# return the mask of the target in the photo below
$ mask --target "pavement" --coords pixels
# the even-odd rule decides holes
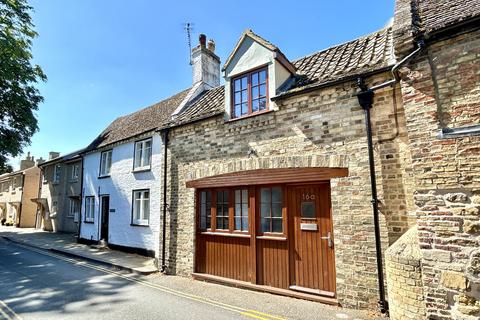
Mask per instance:
[[[47,250],[8,241],[0,237],[0,319],[108,319],[249,319],[272,320],[295,319],[309,320],[346,319],[352,320],[369,319],[380,319],[377,315],[364,311],[344,309],[312,302],[213,284],[175,276],[166,276],[159,273],[148,275],[143,275],[76,258],[72,258]]]
[[[135,254],[126,253],[106,248],[99,249],[88,245],[77,243],[75,235],[64,233],[53,233],[31,228],[20,228],[5,226],[0,226],[0,237],[18,243],[42,249],[88,260],[102,263],[110,266],[145,275],[158,272],[154,259]]]

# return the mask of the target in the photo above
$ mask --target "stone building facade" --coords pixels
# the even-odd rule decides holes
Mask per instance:
[[[226,93],[221,86],[207,92],[188,108],[184,115],[174,120],[176,126],[170,129],[168,168],[168,193],[169,213],[167,239],[167,256],[169,272],[184,275],[195,273],[197,201],[195,189],[187,187],[188,182],[246,171],[297,168],[342,168],[348,171],[348,176],[330,179],[335,263],[336,301],[343,306],[359,308],[375,308],[378,297],[378,276],[375,255],[375,247],[366,134],[363,110],[359,105],[355,94],[358,90],[355,79],[351,77],[333,84],[326,83],[318,88],[294,94],[277,94],[274,111],[246,118],[232,119],[225,112]],[[381,206],[382,245],[385,249],[415,224],[415,216],[410,214],[414,209],[411,197],[412,189],[411,162],[400,85],[393,88],[386,88],[376,94],[372,120],[374,131],[376,168]],[[366,77],[367,83],[371,85],[381,83],[391,78],[390,73],[379,70]],[[390,28],[368,36],[370,40],[384,36],[389,37]],[[294,61],[299,69],[304,61]],[[344,47],[336,51],[349,49]]]
[[[82,173],[82,161],[78,151],[62,156],[55,152],[50,152],[50,156],[49,160],[40,165],[42,177],[38,198],[36,201],[39,211],[39,219],[38,228],[42,228],[47,231],[55,231],[71,233],[78,233],[79,227],[79,219],[81,203]]]

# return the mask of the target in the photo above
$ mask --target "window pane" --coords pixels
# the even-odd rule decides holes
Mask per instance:
[[[247,189],[243,189],[242,192],[242,203],[248,203],[248,191]]]
[[[259,110],[259,100],[253,100],[252,103],[252,112],[260,111]]]
[[[273,203],[272,206],[272,217],[282,217],[282,207],[281,203]]]
[[[234,84],[235,89],[233,90],[237,91],[240,91],[241,89],[241,83],[240,79],[238,79],[234,81],[235,85]]]
[[[238,117],[241,116],[241,105],[235,105],[234,110],[234,117]]]
[[[272,202],[282,202],[282,191],[281,187],[276,187],[272,188]]]
[[[259,106],[259,110],[265,110],[266,108],[266,100],[267,99],[263,98],[259,100],[258,99]]]
[[[272,232],[282,233],[283,228],[282,225],[282,219],[274,219],[276,218],[272,219]]]
[[[258,98],[259,96],[260,90],[259,92],[259,88],[258,86],[256,87],[252,87],[252,99]]]
[[[218,217],[217,215],[217,218],[216,229],[224,229],[223,226],[223,222],[222,217]]]
[[[149,212],[150,208],[149,205],[150,203],[149,198],[148,198],[143,201],[144,206],[143,209],[143,218],[144,220],[148,220],[149,218]]]
[[[261,188],[261,202],[264,203],[270,203],[271,200],[270,199],[271,189],[269,188]]]
[[[235,216],[241,216],[242,214],[242,205],[240,203],[236,203],[235,206]]]
[[[141,161],[142,147],[141,143],[137,143],[135,153],[135,167],[137,167],[141,166]]]
[[[247,103],[243,103],[242,105],[242,109],[241,114],[244,115],[242,114],[247,114],[248,112],[248,105]]]
[[[241,92],[241,96],[242,102],[247,102],[248,100],[248,92],[249,91],[245,90]]]
[[[234,96],[234,104],[239,104],[241,101],[241,92],[236,92]]]
[[[235,190],[235,203],[241,203],[241,190]]]
[[[268,203],[261,203],[261,217],[264,218],[270,217],[270,204]]]
[[[260,70],[260,83],[265,83],[266,81],[266,70],[262,70],[261,72]]]
[[[235,230],[242,230],[242,218],[240,217],[235,217]]]
[[[270,218],[262,218],[261,221],[261,232],[270,232]]]
[[[242,78],[241,79],[242,85],[242,89],[248,88],[247,87],[247,78],[246,76]]]
[[[243,219],[242,217],[242,227],[243,229],[241,230],[245,231],[248,231],[249,226],[248,222],[248,218],[244,217]]]
[[[259,74],[258,73],[254,73],[251,75],[252,79],[251,77],[252,81],[251,79],[252,83],[252,87],[253,86],[258,84],[258,78]]]
[[[315,208],[315,202],[310,201],[308,202],[302,202],[301,207],[301,217],[304,218],[314,218],[316,217]]]
[[[260,96],[265,97],[266,95],[266,85],[261,85],[259,88],[259,92]]]

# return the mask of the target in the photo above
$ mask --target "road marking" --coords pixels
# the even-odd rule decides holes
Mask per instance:
[[[4,301],[0,300],[0,314],[3,315],[4,318],[8,320],[21,320],[20,316],[13,311]],[[5,310],[9,312],[8,313],[3,310],[3,309],[7,309]]]
[[[249,310],[199,296],[178,291],[161,285],[148,282],[144,280],[136,279],[131,275],[127,275],[112,271],[106,268],[91,264],[85,261],[69,258],[40,249],[30,247],[19,243],[13,242],[16,245],[26,249],[32,251],[58,259],[76,265],[92,269],[119,277],[129,281],[137,283],[142,285],[180,297],[199,302],[223,309],[238,313],[244,316],[261,320],[287,320],[284,318],[253,310]]]

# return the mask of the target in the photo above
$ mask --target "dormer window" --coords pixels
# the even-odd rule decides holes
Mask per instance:
[[[232,112],[233,118],[237,118],[248,115],[267,110],[268,108],[268,92],[267,87],[268,77],[267,68],[263,68],[239,76],[232,79],[233,103],[232,101],[233,108]]]

